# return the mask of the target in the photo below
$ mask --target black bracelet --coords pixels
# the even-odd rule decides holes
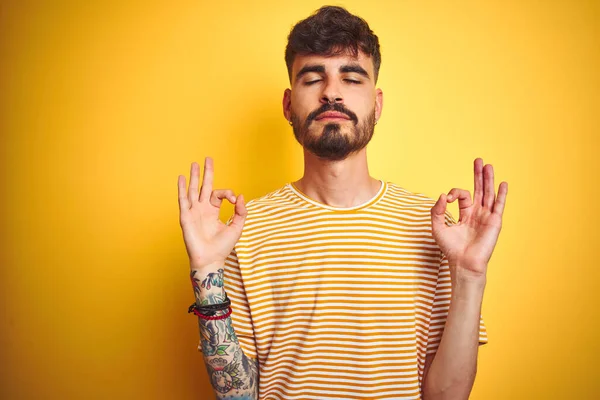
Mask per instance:
[[[202,314],[206,316],[214,316],[217,311],[228,310],[231,304],[231,300],[227,296],[225,293],[225,302],[216,304],[207,305],[199,306],[195,303],[191,304],[188,309],[188,313],[192,313],[195,310]]]

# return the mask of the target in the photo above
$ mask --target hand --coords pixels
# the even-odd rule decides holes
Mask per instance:
[[[202,187],[198,193],[199,173],[199,166],[196,162],[192,163],[189,189],[186,194],[186,181],[183,175],[178,176],[178,188],[180,215],[180,225],[182,229],[185,244],[192,269],[200,269],[210,266],[222,266],[241,236],[247,213],[243,196],[236,196],[232,190],[213,190],[213,160],[209,156],[205,160]],[[222,223],[219,219],[219,210],[224,199],[235,205],[235,213],[229,225]]]
[[[497,198],[495,194],[493,166],[489,164],[483,167],[483,161],[480,157],[474,160],[474,198],[472,202],[470,192],[462,189],[454,188],[446,195],[442,194],[431,209],[432,227],[432,234],[441,250],[446,256],[451,267],[459,268],[459,274],[475,277],[485,277],[487,266],[497,241],[501,229],[502,219],[508,188],[508,182],[502,182],[499,186]],[[451,203],[458,198],[459,208],[459,218],[458,223],[451,226],[445,224],[445,213],[447,203]]]

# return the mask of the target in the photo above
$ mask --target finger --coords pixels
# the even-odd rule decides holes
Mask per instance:
[[[219,189],[213,191],[210,197],[210,204],[216,207],[220,207],[222,203],[222,200],[227,198],[234,205],[236,201],[236,197],[233,191],[228,189]]]
[[[431,210],[432,232],[440,231],[446,228],[445,221],[445,216],[447,199],[445,194],[441,194],[440,196],[434,205]]]
[[[472,204],[471,196],[470,192],[464,189],[454,188],[448,193],[447,202],[451,203],[458,198],[459,212],[459,221],[462,221],[470,216],[470,208]]]
[[[503,214],[504,208],[505,206],[508,189],[508,183],[506,182],[501,182],[499,186],[498,196],[497,197],[494,206],[493,212],[500,215],[501,217]]]
[[[451,203],[458,198],[459,202],[459,208],[464,208],[468,207],[472,204],[470,192],[464,189],[457,188],[453,188],[448,194],[447,201]]]
[[[190,204],[187,198],[186,193],[186,183],[185,176],[179,174],[178,179],[178,201],[180,209],[180,211],[188,210],[190,208]]]
[[[213,161],[211,157],[206,157],[204,165],[203,177],[202,186],[199,199],[201,201],[206,201],[210,199],[213,191],[213,184],[214,170]]]
[[[188,199],[190,204],[193,204],[198,198],[199,173],[199,165],[195,162],[191,163],[190,178],[190,184],[188,192]]]
[[[242,194],[240,194],[237,199],[234,210],[235,212],[234,216],[232,220],[231,225],[235,227],[240,230],[243,228],[247,214],[247,210],[245,205],[245,201]]]
[[[484,190],[483,205],[491,211],[493,210],[495,199],[494,173],[492,164],[489,164],[484,167],[483,175],[484,179]]]
[[[476,158],[474,162],[474,188],[473,203],[477,205],[482,205],[483,197],[483,160],[480,158]]]

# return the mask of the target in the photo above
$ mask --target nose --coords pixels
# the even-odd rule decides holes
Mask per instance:
[[[337,83],[332,80],[328,80],[330,81],[324,86],[321,98],[320,100],[323,105],[327,103],[331,104],[338,103],[343,103],[343,97],[341,93],[340,89]]]

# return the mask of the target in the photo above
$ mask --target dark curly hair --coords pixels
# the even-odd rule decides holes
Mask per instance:
[[[327,56],[333,56],[348,52],[356,58],[359,49],[372,58],[374,66],[375,82],[377,81],[381,60],[380,48],[378,38],[369,27],[366,21],[359,17],[352,14],[342,7],[332,6],[323,6],[309,17],[297,23],[292,29],[288,37],[288,42],[285,52],[285,57],[290,83],[292,79],[292,65],[296,55],[316,54]]]

